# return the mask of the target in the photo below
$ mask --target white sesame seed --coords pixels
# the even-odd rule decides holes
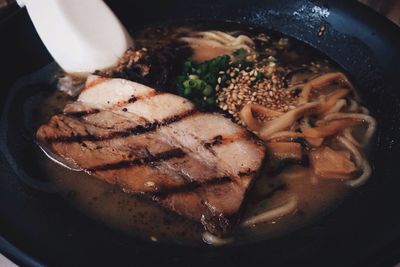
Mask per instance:
[[[236,122],[241,123],[239,114],[244,105],[251,103],[256,103],[274,110],[286,112],[290,107],[294,105],[296,100],[291,97],[290,94],[280,89],[284,87],[283,78],[279,72],[278,68],[274,66],[267,68],[254,67],[246,69],[247,71],[237,69],[228,69],[227,73],[231,76],[231,79],[227,81],[228,87],[218,90],[217,91],[218,106],[230,114]],[[254,84],[251,83],[255,81],[259,72],[265,74],[266,78]],[[271,118],[262,118],[262,120],[268,120]]]

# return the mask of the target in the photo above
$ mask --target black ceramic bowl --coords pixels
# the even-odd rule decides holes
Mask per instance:
[[[110,5],[131,31],[152,24],[202,19],[222,21],[228,20],[279,31],[309,44],[327,55],[347,72],[360,90],[360,95],[380,124],[371,151],[373,175],[366,185],[357,190],[331,213],[324,216],[312,224],[284,236],[252,244],[220,248],[194,248],[175,245],[156,244],[122,235],[86,217],[68,206],[56,194],[37,190],[31,182],[41,176],[32,153],[32,142],[23,127],[27,111],[26,101],[35,90],[16,90],[23,82],[25,86],[31,82],[28,74],[38,70],[52,61],[37,36],[24,10],[18,11],[0,25],[0,86],[2,94],[0,102],[1,113],[0,144],[0,251],[22,265],[38,266],[42,265],[67,266],[83,265],[108,266],[124,265],[137,266],[175,265],[228,266],[251,266],[255,265],[290,266],[297,264],[301,266],[389,266],[399,260],[400,214],[398,210],[400,179],[399,149],[400,137],[400,90],[398,80],[400,76],[400,30],[390,22],[352,1],[290,1],[274,0],[242,1],[222,0],[182,1],[178,0],[164,1],[149,0],[132,3],[122,1],[109,1]],[[322,36],[317,35],[322,25],[327,29]],[[35,75],[36,82],[46,76]]]

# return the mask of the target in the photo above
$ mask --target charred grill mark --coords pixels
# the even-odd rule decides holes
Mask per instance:
[[[59,142],[64,143],[72,143],[76,142],[80,143],[84,141],[99,141],[110,140],[116,138],[123,137],[127,137],[133,135],[138,135],[153,131],[160,127],[169,125],[174,123],[185,118],[194,114],[196,110],[190,110],[180,114],[176,115],[169,118],[167,118],[160,122],[148,123],[141,125],[136,126],[122,131],[113,132],[109,134],[101,136],[91,134],[81,135],[62,136],[56,137],[47,137],[46,140],[49,143]]]
[[[113,108],[122,107],[128,104],[131,104],[139,100],[142,100],[150,98],[155,96],[156,94],[157,96],[157,92],[152,92],[154,91],[150,92],[149,92],[145,95],[139,96],[131,95],[131,97],[127,100],[123,100],[118,102],[113,105]]]
[[[222,177],[217,177],[213,179],[209,179],[205,181],[201,182],[197,181],[192,181],[182,186],[168,189],[158,192],[152,193],[152,198],[156,200],[160,200],[166,197],[171,194],[189,192],[187,191],[192,191],[198,188],[227,183],[232,182],[232,178],[228,176],[224,176]]]
[[[238,176],[242,177],[245,176],[249,176],[254,174],[257,172],[254,170],[249,169],[246,171],[240,171],[238,174]]]
[[[194,115],[195,111],[196,110],[190,110],[182,114],[175,115],[169,118],[164,119],[160,124],[159,122],[159,126],[164,126],[169,125],[181,120],[190,116]]]
[[[87,169],[88,172],[92,172],[92,173],[100,171],[115,170],[127,168],[131,166],[138,165],[144,165],[152,163],[159,162],[167,160],[174,158],[181,158],[185,156],[185,152],[178,148],[174,149],[163,152],[153,155],[149,154],[147,157],[134,159],[132,160],[127,160],[114,163],[111,163],[90,168]]]
[[[210,142],[206,142],[203,146],[207,149],[208,149],[214,146],[218,145],[222,143],[223,137],[220,135],[218,135],[214,137],[213,138]]]
[[[155,123],[147,123],[144,125],[139,125],[135,127],[121,131],[113,132],[109,134],[101,136],[91,134],[81,135],[76,135],[76,134],[69,136],[49,137],[45,138],[48,143],[60,142],[61,143],[74,143],[76,142],[80,143],[84,141],[93,141],[91,142],[109,140],[116,138],[123,137],[127,137],[133,135],[138,135],[155,130],[159,126]]]
[[[130,99],[129,98],[128,103],[133,103],[137,101],[137,96],[136,98],[133,94]]]
[[[239,133],[241,134],[237,134],[229,136],[224,136],[218,135],[214,137],[209,141],[203,144],[204,147],[212,152],[213,152],[211,148],[220,145],[222,145],[227,143],[234,142],[242,138],[248,138],[252,140],[253,140],[253,137],[247,133]]]
[[[71,112],[65,112],[64,115],[67,116],[79,118],[85,116],[95,114],[100,112],[101,111],[97,109],[94,109],[90,110],[81,111]]]

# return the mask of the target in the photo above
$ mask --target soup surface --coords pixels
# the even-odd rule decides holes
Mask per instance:
[[[368,175],[368,166],[364,157],[365,145],[355,146],[374,128],[368,122],[370,118],[366,109],[359,105],[359,100],[353,86],[334,63],[309,46],[277,33],[229,23],[223,24],[204,23],[196,25],[190,24],[182,26],[151,27],[134,34],[135,47],[122,58],[118,67],[97,72],[100,76],[124,78],[151,86],[156,89],[182,95],[191,100],[206,111],[221,112],[237,123],[249,129],[264,142],[267,148],[267,156],[262,171],[249,192],[242,213],[242,219],[231,237],[221,238],[205,235],[202,224],[188,220],[160,207],[144,197],[125,193],[116,186],[105,183],[83,172],[70,170],[53,162],[37,148],[38,161],[50,180],[59,188],[60,195],[73,206],[94,219],[124,232],[156,242],[175,242],[195,245],[204,242],[216,245],[230,243],[244,243],[266,239],[286,233],[313,221],[339,204],[353,187],[364,182]],[[74,101],[85,79],[67,76],[60,77],[59,88],[38,109],[39,124],[46,122],[52,114],[60,113],[67,102]],[[267,133],[277,120],[290,112],[297,115],[279,136]],[[336,114],[335,124],[326,123],[321,119],[316,119],[315,109],[324,110],[325,118]],[[315,106],[299,115],[295,112],[300,108],[317,102],[331,106]],[[331,159],[339,167],[337,172],[322,163]],[[361,118],[339,117],[338,113],[361,114]],[[313,91],[308,95],[304,93],[308,88]],[[196,86],[201,87],[199,93],[195,93]],[[307,98],[306,102],[300,104],[302,97]],[[210,74],[215,66],[214,77]],[[357,180],[364,175],[362,182]]]

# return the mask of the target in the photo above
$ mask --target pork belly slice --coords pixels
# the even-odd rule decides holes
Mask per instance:
[[[120,79],[108,79],[92,76],[76,102],[71,103],[66,106],[63,113],[55,115],[45,124],[38,129],[36,136],[39,143],[59,156],[97,178],[119,186],[125,191],[136,194],[145,194],[164,207],[185,217],[202,223],[208,232],[221,236],[229,234],[236,223],[247,192],[260,168],[265,154],[265,147],[246,130],[219,114],[198,112],[190,101],[175,95],[164,93],[157,93],[154,89],[132,82]]]

